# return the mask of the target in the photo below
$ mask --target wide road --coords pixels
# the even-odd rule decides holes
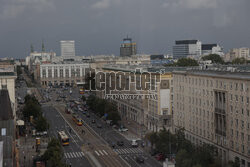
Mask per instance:
[[[54,108],[50,106],[46,106],[42,105],[42,109],[45,116],[49,122],[50,126],[49,132],[49,136],[57,138],[58,131],[60,131],[64,130],[67,135],[69,136],[70,140],[70,144],[69,146],[65,146],[63,147],[65,160],[67,164],[71,164],[72,167],[79,167],[83,166],[90,167],[91,165],[88,161],[85,154],[82,152],[81,147],[83,144],[83,142],[81,140],[73,130],[69,134],[69,129],[71,129],[69,125],[67,123],[61,116]]]

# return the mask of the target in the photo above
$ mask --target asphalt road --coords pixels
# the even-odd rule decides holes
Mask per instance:
[[[95,137],[98,138],[101,143],[94,143],[92,144],[97,146],[97,150],[92,151],[94,156],[101,162],[100,157],[100,156],[105,155],[106,155],[107,149],[105,152],[106,146],[103,152],[103,148],[98,150],[99,145],[109,145],[112,150],[121,158],[126,161],[129,166],[134,167],[143,166],[147,167],[151,166],[155,167],[162,166],[162,163],[158,161],[153,157],[151,157],[147,152],[146,153],[142,147],[133,148],[131,144],[131,141],[127,140],[121,133],[114,129],[113,128],[90,111],[87,112],[91,115],[90,116],[89,118],[84,114],[79,111],[75,112],[83,119],[85,129],[92,131],[95,133]],[[61,101],[56,103],[55,99],[57,99],[60,94],[66,95],[66,102],[70,100],[68,99],[73,99],[78,100],[80,96],[80,95],[77,88],[71,90],[74,92],[70,95],[69,90],[65,90],[57,88],[53,91],[50,91],[50,93],[43,91],[44,95],[48,96],[52,99],[51,103],[56,104],[58,104],[62,106],[64,105],[65,107],[65,102]],[[123,141],[125,145],[121,146],[116,145],[115,148],[112,148],[111,145],[112,142],[116,144],[117,142],[118,141]],[[144,163],[139,163],[135,160],[137,156],[142,156],[144,159]],[[96,124],[101,124],[103,128],[98,128]],[[96,122],[97,123],[92,123],[93,118]]]
[[[81,140],[73,130],[69,134],[69,129],[71,129],[69,125],[67,123],[61,116],[53,107],[49,106],[42,106],[42,110],[43,110],[45,116],[49,122],[50,124],[49,136],[57,138],[58,131],[60,131],[64,130],[67,135],[69,136],[70,140],[70,144],[69,146],[65,146],[63,147],[65,160],[67,164],[71,164],[72,167],[77,167],[84,166],[88,167],[91,166],[91,165],[86,158],[84,153],[82,152],[81,147],[83,144],[83,142]]]

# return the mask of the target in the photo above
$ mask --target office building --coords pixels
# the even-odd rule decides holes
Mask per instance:
[[[202,44],[202,56],[204,56],[212,54],[216,54],[222,56],[224,55],[223,50],[224,49],[217,44]]]
[[[120,47],[120,56],[128,56],[135,55],[137,54],[137,50],[136,43],[131,41],[133,40],[132,39],[127,37],[128,38],[124,38]]]
[[[70,57],[75,56],[75,41],[71,40],[66,40],[64,41],[60,41],[61,49],[61,56],[66,57]]]
[[[189,57],[190,58],[199,59],[201,55],[201,50],[202,50],[201,46],[201,42],[197,40],[177,40],[179,41],[175,41],[175,46],[173,46],[173,57],[174,59],[185,58]]]
[[[175,130],[181,128],[185,128],[185,137],[193,143],[197,145],[201,145],[205,143],[215,146],[217,155],[222,158],[222,162],[226,163],[229,160],[235,160],[235,158],[239,159],[242,167],[250,167],[250,100],[249,102],[250,94],[250,72],[235,72],[238,70],[231,68],[227,68],[231,70],[224,70],[215,68],[211,68],[206,70],[193,70],[174,72],[173,75],[174,94],[173,107],[174,118],[173,116]]]

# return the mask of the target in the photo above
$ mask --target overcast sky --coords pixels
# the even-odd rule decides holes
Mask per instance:
[[[122,39],[128,35],[138,44],[138,53],[157,54],[171,53],[173,44],[176,39],[198,39],[205,43],[217,43],[223,46],[225,51],[234,47],[250,47],[250,0],[0,0],[0,57],[7,57],[24,58],[29,54],[30,48],[30,43],[34,45],[35,50],[40,51],[42,40],[44,40],[46,50],[54,50],[60,56],[60,51],[59,40],[76,40],[76,55],[114,54],[119,55],[119,47]]]

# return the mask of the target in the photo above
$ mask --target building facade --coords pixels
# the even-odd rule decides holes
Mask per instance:
[[[0,68],[0,90],[4,89],[8,90],[8,95],[10,99],[13,110],[14,117],[16,115],[15,113],[16,109],[17,105],[16,107],[15,94],[15,84],[16,74],[14,70],[14,65],[4,68]]]
[[[216,54],[222,56],[224,55],[223,50],[223,48],[217,44],[202,44],[202,55],[205,56],[211,54]]]
[[[85,70],[89,68],[89,63],[67,62],[69,63],[62,62],[61,63],[45,64],[41,64],[40,67],[40,84],[43,86],[62,85],[71,86],[75,86],[78,84],[83,84],[85,79]]]
[[[194,70],[194,71],[173,72],[174,96],[173,111],[174,115],[173,119],[174,121],[174,129],[184,128],[186,137],[190,141],[195,144],[200,145],[204,143],[210,144],[216,147],[217,149],[218,156],[222,157],[222,161],[226,163],[229,160],[235,160],[235,158],[239,158],[242,167],[250,167],[250,112],[249,114],[250,106],[249,102],[250,94],[250,73],[245,72],[213,71]]]
[[[64,41],[60,41],[61,49],[61,56],[66,57],[67,57],[75,56],[75,41],[71,40],[66,40]]]
[[[250,60],[250,49],[248,48],[233,48],[235,49],[231,49],[224,57],[224,61],[229,62],[230,62],[235,59],[238,58],[245,58],[246,60]]]
[[[132,42],[132,39],[127,37],[128,38],[124,38],[122,43],[120,47],[120,56],[128,56],[135,55],[137,54],[137,50],[136,43]]]
[[[173,57],[174,59],[185,58],[189,57],[190,58],[199,59],[201,55],[202,51],[201,45],[202,45],[200,41],[196,40],[177,40],[179,41],[175,41],[175,46],[173,46]]]

